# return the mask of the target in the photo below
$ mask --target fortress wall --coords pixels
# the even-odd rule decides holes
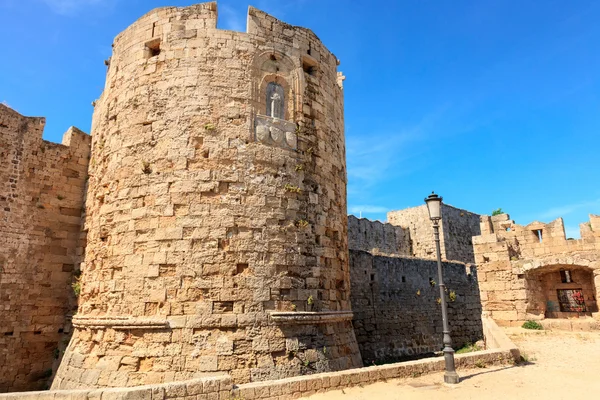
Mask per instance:
[[[405,255],[410,256],[412,253],[408,229],[377,221],[373,221],[363,218],[357,218],[352,215],[348,215],[348,247],[353,250],[365,251],[377,255]]]
[[[183,380],[218,371],[229,371],[235,383],[256,381],[356,367],[362,364],[351,323],[346,214],[346,182],[342,87],[336,59],[310,30],[288,25],[250,7],[247,33],[216,30],[216,3],[205,3],[183,8],[169,7],[151,11],[116,37],[104,92],[97,102],[93,120],[93,145],[87,206],[88,242],[82,276],[82,289],[74,333],[52,388],[59,389],[139,385]]]
[[[80,258],[85,241],[80,232],[90,144],[90,136],[72,127],[65,134],[61,145],[42,140],[45,118],[25,117],[0,103],[0,304],[0,392],[46,388],[62,340],[68,337],[69,328],[64,317],[76,306],[71,286],[74,271],[79,269]]]
[[[471,212],[448,205],[442,203],[442,218],[440,228],[440,242],[442,258],[446,260],[471,263],[475,261],[473,253],[472,237],[480,234],[479,215]],[[433,239],[433,230],[426,205],[400,210],[387,213],[388,222],[393,225],[408,228],[413,251],[412,256],[426,258],[435,258],[435,243]]]
[[[580,225],[581,239],[575,240],[566,238],[562,217],[549,223],[533,222],[527,225],[515,224],[506,213],[495,216],[481,216],[481,235],[473,238],[475,256],[479,268],[481,297],[483,310],[501,325],[520,326],[524,321],[548,318],[575,318],[589,316],[599,317],[597,300],[600,295],[600,217],[590,214],[590,221]],[[571,306],[581,306],[582,312],[562,311],[557,290],[580,290],[584,298],[584,304],[571,303]],[[569,271],[570,279],[566,280],[561,271]]]
[[[352,304],[354,315],[354,326],[364,364],[392,362],[442,350],[442,328],[441,307],[437,300],[440,294],[436,281],[433,285],[430,280],[437,281],[437,263],[432,260],[404,257],[377,256],[362,251],[350,250]],[[447,302],[451,335],[454,349],[458,349],[467,343],[474,343],[483,338],[480,301],[477,272],[474,266],[457,262],[443,262],[444,278],[448,293]],[[456,296],[454,301],[449,296],[452,291]]]

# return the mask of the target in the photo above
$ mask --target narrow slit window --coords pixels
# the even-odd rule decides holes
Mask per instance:
[[[543,234],[541,229],[537,229],[539,230],[533,230],[533,232],[536,236],[540,244],[541,243],[543,242]]]

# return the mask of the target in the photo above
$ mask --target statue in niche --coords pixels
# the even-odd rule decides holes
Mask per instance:
[[[267,86],[266,91],[266,115],[274,118],[285,119],[285,109],[284,107],[285,103],[284,90],[282,86],[274,82],[270,82]]]

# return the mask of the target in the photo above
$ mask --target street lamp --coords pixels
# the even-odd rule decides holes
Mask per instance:
[[[444,382],[452,384],[459,383],[460,379],[455,369],[454,355],[454,351],[451,346],[452,342],[451,340],[447,314],[447,306],[445,292],[445,285],[443,280],[439,232],[439,222],[441,218],[441,208],[442,198],[433,192],[425,200],[428,209],[430,220],[432,221],[434,230],[434,238],[436,246],[437,258],[438,276],[442,311],[443,327],[443,336],[445,367]]]

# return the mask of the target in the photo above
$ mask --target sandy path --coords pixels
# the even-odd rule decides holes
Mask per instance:
[[[515,399],[600,399],[600,332],[527,331],[518,327],[505,330],[519,347],[522,354],[530,361],[527,365],[496,367],[458,371],[462,379],[460,384],[451,386],[443,384],[443,374],[439,373],[413,379],[395,380],[314,395],[306,399],[319,400],[438,399],[500,399],[504,400]]]

